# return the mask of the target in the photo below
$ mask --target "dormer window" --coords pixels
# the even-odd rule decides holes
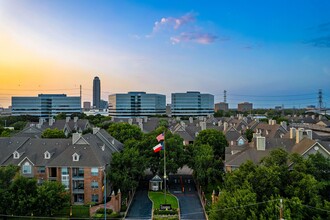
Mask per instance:
[[[244,144],[244,140],[241,138],[240,140],[239,138],[238,145],[240,146]]]
[[[81,157],[76,153],[75,153],[71,156],[73,157],[73,161],[79,161],[79,157]]]
[[[13,154],[14,159],[19,159],[20,157],[20,155],[16,150]]]
[[[46,159],[50,159],[50,155],[51,156],[49,152],[47,150],[44,154],[44,158]]]

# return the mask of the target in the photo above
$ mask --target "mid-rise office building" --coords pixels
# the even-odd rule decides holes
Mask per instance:
[[[99,77],[96,76],[93,81],[93,108],[100,109],[100,99],[101,101],[100,97],[101,91],[100,81]]]
[[[138,117],[149,116],[162,115],[166,113],[166,96],[159,94],[148,94],[145,92],[129,92],[126,94],[115,94],[109,95],[109,115],[119,117]]]
[[[215,106],[215,112],[220,111],[228,111],[229,107],[228,109],[228,103],[222,102],[218,103],[216,103]]]
[[[202,94],[199,92],[191,91],[189,91],[185,93],[172,93],[172,97],[171,112],[172,116],[206,116],[214,113],[214,96],[210,94]]]
[[[244,112],[251,111],[253,108],[253,104],[248,102],[242,102],[244,103],[239,103],[238,106],[237,110],[240,112]]]
[[[53,117],[60,113],[65,113],[66,115],[70,115],[74,113],[81,113],[81,97],[69,97],[65,94],[39,94],[38,97],[12,97],[12,115],[15,116],[24,115],[28,115],[40,117],[45,118]]]

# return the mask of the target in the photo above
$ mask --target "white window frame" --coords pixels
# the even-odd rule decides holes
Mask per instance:
[[[19,159],[20,157],[20,155],[16,150],[13,154],[14,159]]]
[[[91,188],[94,189],[98,189],[99,187],[99,185],[97,181],[92,181],[91,184]],[[96,185],[93,185],[94,184]]]
[[[91,170],[91,175],[94,176],[98,176],[98,172],[99,172],[97,167],[92,167]]]
[[[44,159],[50,159],[51,156],[49,152],[47,150],[44,154]]]
[[[73,161],[79,161],[79,157],[81,157],[76,153],[75,153],[71,156],[73,157]]]

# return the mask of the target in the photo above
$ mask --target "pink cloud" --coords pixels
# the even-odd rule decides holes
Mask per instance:
[[[184,25],[195,21],[195,14],[191,13],[188,13],[178,18],[171,17],[163,18],[159,21],[156,21],[153,28],[153,32],[156,32],[164,28],[169,28],[177,30],[178,29],[182,26]]]
[[[214,35],[207,33],[199,33],[195,32],[187,33],[183,32],[178,36],[171,37],[170,39],[172,43],[173,44],[177,44],[183,42],[195,42],[201,44],[209,44],[214,42],[218,37]]]

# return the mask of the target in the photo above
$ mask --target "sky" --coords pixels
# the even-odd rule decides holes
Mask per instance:
[[[93,1],[81,0],[0,0],[0,108],[11,105],[11,96],[35,96],[41,93],[64,93],[70,96],[78,96],[81,84],[83,101],[92,101],[92,82],[95,75],[101,79],[101,98],[107,100],[109,94],[137,91],[165,94],[170,104],[170,93],[177,92],[196,91],[213,94],[216,102],[224,101],[224,90],[227,90],[227,101],[232,108],[237,107],[237,103],[246,101],[254,103],[254,107],[272,107],[281,105],[298,108],[310,105],[318,105],[318,91],[322,88],[324,105],[330,107],[330,1],[326,0],[249,0],[214,1],[180,0],[156,0],[131,1],[125,0]]]

